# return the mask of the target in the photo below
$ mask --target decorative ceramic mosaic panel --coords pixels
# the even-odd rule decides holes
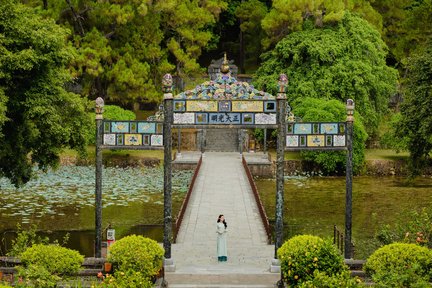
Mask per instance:
[[[116,134],[104,134],[103,144],[106,145],[116,145]]]
[[[125,134],[125,145],[128,146],[137,146],[142,145],[142,135],[140,134]]]
[[[232,111],[235,112],[263,112],[263,101],[232,101]]]
[[[297,135],[290,135],[286,136],[286,146],[289,147],[298,147],[299,145],[299,136]]]
[[[310,147],[324,147],[325,145],[324,139],[325,139],[324,135],[308,135],[307,138],[307,146]]]
[[[186,104],[186,111],[190,112],[203,111],[210,112],[214,112],[218,111],[218,102],[216,101],[187,101]]]
[[[344,146],[346,146],[346,139],[345,135],[334,135],[333,142],[333,146],[339,147]]]
[[[103,145],[108,146],[104,148],[113,147],[122,147],[126,146],[143,147],[148,147],[153,145],[151,140],[153,136],[158,136],[154,139],[159,139],[159,136],[162,137],[163,131],[163,123],[155,121],[115,121],[103,120]],[[162,141],[155,140],[154,142],[156,146],[161,146]]]
[[[268,114],[262,113],[258,113],[256,114],[255,115],[255,123],[256,125],[265,124],[276,124],[276,114]]]
[[[151,135],[151,146],[162,146],[163,144],[163,135]]]
[[[292,122],[287,124],[286,149],[293,149],[297,148],[303,150],[307,150],[308,148],[315,149],[333,149],[337,150],[344,149],[346,146],[345,136],[346,126],[346,122],[336,122],[332,123],[322,122],[302,122],[298,123]]]
[[[263,91],[260,91],[254,88],[254,86],[246,82],[242,82],[238,81],[230,75],[219,74],[217,78],[213,81],[207,81],[197,86],[193,89],[185,91],[173,97],[176,99],[213,99],[217,100],[232,99],[252,99],[261,100],[274,99],[276,98],[272,95]]]
[[[173,118],[174,125],[175,124],[195,124],[195,113],[174,113]]]
[[[156,123],[152,122],[138,122],[138,133],[144,133],[149,134],[156,133]]]

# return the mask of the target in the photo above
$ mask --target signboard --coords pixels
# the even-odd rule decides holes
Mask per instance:
[[[311,150],[318,149],[323,150],[327,149],[330,150],[346,150],[346,122],[301,122],[299,123],[287,123],[286,150]]]
[[[103,144],[104,148],[138,148],[138,147],[146,149],[157,148],[163,149],[163,122],[153,121],[111,121],[103,120]]]

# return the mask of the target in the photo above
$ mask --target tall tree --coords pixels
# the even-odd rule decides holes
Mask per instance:
[[[271,47],[290,33],[301,30],[305,21],[311,18],[315,26],[320,27],[327,23],[336,23],[342,20],[348,11],[354,12],[366,19],[379,31],[382,29],[382,19],[379,13],[372,8],[370,1],[364,0],[318,0],[314,1],[304,0],[293,0],[289,1],[283,0],[274,0],[271,9],[262,22],[263,28],[268,35],[263,41],[264,47]]]
[[[429,42],[425,49],[409,59],[408,74],[408,81],[404,101],[401,106],[401,118],[397,125],[396,132],[400,139],[407,140],[407,147],[410,153],[410,159],[412,176],[416,176],[420,174],[425,164],[431,159],[430,154],[432,150],[432,41]]]
[[[160,11],[163,11],[163,27],[168,49],[174,55],[176,63],[176,75],[183,79],[187,79],[191,76],[197,76],[203,72],[197,61],[203,50],[211,41],[214,36],[212,32],[212,27],[216,24],[218,17],[222,10],[227,8],[227,3],[222,0],[209,0],[205,1],[191,0],[174,0],[170,1],[160,1],[157,5]]]
[[[245,56],[244,57],[247,61],[249,65],[257,66],[259,62],[259,55],[261,55],[262,51],[261,41],[264,37],[264,32],[261,25],[261,22],[267,14],[268,10],[266,6],[262,1],[256,0],[249,0],[245,1],[242,1],[240,5],[236,8],[235,13],[240,21],[240,29],[242,33],[243,37],[244,45],[243,44]]]
[[[1,135],[0,140],[0,175],[8,177],[16,185],[20,185],[31,179],[33,167],[36,163],[41,169],[57,166],[59,159],[59,154],[64,147],[76,148],[83,153],[88,137],[88,133],[92,133],[91,126],[91,120],[86,112],[87,101],[72,93],[65,91],[64,86],[70,79],[66,66],[74,55],[74,50],[66,44],[67,31],[50,20],[40,17],[32,10],[11,0],[0,0],[0,99],[4,99],[0,105],[0,109],[7,120],[0,124]]]
[[[312,20],[305,22],[302,31],[292,33],[278,43],[273,51],[266,53],[263,64],[257,71],[255,82],[258,87],[276,93],[277,84],[275,80],[280,73],[286,73],[290,81],[288,88],[288,100],[292,101],[298,98],[307,97],[330,99],[336,99],[344,103],[349,97],[356,101],[356,110],[362,114],[368,134],[374,134],[377,130],[380,117],[387,109],[388,98],[394,93],[396,87],[397,71],[387,66],[385,60],[387,51],[385,43],[381,39],[380,34],[365,20],[347,12],[342,20],[337,25],[327,24],[322,28],[317,28]]]

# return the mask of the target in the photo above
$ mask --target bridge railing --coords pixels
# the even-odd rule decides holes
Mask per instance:
[[[268,244],[271,244],[272,235],[271,232],[269,221],[265,211],[261,200],[254,180],[246,161],[243,155],[242,157],[242,162],[251,188],[254,195],[263,224],[267,235],[268,240]]]
[[[179,213],[176,220],[175,226],[175,230],[173,242],[176,243],[177,236],[187,207],[194,187],[195,182],[199,172],[202,162],[202,156],[201,156],[198,162],[196,167],[186,196],[179,211]]]
[[[345,240],[343,232],[339,230],[339,228],[335,225],[334,224],[333,243],[344,256],[345,248]],[[352,256],[354,257],[355,247],[353,243],[349,243],[351,244],[351,250],[353,254]]]

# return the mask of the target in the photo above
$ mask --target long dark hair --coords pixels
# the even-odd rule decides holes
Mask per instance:
[[[220,214],[218,218],[217,223],[221,222],[221,218],[221,217],[225,215],[221,214]],[[224,225],[226,230],[227,227],[227,224],[225,220],[225,218],[222,222]]]

